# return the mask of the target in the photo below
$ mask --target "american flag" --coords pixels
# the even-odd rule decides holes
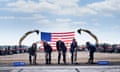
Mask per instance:
[[[46,41],[51,45],[53,50],[56,50],[56,41],[60,40],[64,41],[65,44],[68,50],[70,47],[70,42],[71,44],[73,37],[74,39],[75,33],[73,32],[61,32],[53,33],[45,32],[41,32],[41,41],[45,40]],[[40,47],[43,48],[43,47],[44,46]]]

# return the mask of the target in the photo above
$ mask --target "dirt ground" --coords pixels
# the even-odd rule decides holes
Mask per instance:
[[[18,54],[10,55],[0,56],[0,63],[4,63],[2,64],[6,63],[4,64],[8,63],[11,63],[21,61],[27,63],[29,63],[28,57],[29,57],[28,53],[21,53],[23,54]],[[95,56],[95,61],[94,59],[95,62],[102,61],[110,61],[111,63],[114,62],[118,63],[119,66],[120,64],[120,53],[102,53],[96,52],[94,56]],[[87,63],[89,55],[88,52],[78,52],[77,55],[77,62],[80,63]],[[43,52],[38,52],[37,55],[37,63],[40,64],[45,64],[45,53]],[[57,52],[52,52],[52,62],[53,64],[57,64],[58,54]],[[71,63],[70,59],[71,57],[70,53],[68,51],[67,53],[67,57],[66,55],[67,63]],[[62,60],[61,58],[61,62],[62,64]]]

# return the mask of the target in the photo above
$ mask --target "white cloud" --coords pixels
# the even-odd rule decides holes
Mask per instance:
[[[53,4],[51,4],[47,2],[44,2],[46,1],[36,3],[36,2],[28,0],[29,1],[22,0],[18,0],[18,1],[10,3],[7,4],[7,7],[11,8],[12,11],[21,12],[31,12],[29,13],[38,12],[43,12],[41,11],[46,12],[44,11],[48,12],[46,11],[50,12],[53,11],[57,9],[57,6]]]
[[[51,21],[47,19],[46,20],[42,20],[37,23],[41,26],[41,30],[49,32],[59,32],[64,31],[62,32],[68,31],[72,31],[70,30],[71,28],[67,22],[63,22]],[[42,27],[43,26],[45,27]]]
[[[12,16],[0,16],[1,21],[2,19],[5,20],[9,20],[13,19],[11,20],[15,19],[19,19],[17,20],[22,19],[28,19],[28,20],[32,19],[36,19],[35,17],[31,17],[27,16],[29,17],[24,17],[20,16],[22,17],[18,16],[20,17]]]
[[[0,19],[7,19],[5,20],[12,19],[19,19],[17,20],[21,19],[25,20],[23,19],[33,20],[34,19],[35,20],[46,19],[46,17],[40,14],[34,14],[31,16],[13,16],[15,15],[11,16],[6,16],[8,15],[4,16],[0,16]]]
[[[49,25],[53,23],[49,20],[47,19],[44,19],[37,21],[37,23],[48,27],[51,26]]]
[[[77,7],[78,6],[77,2],[78,4],[79,0],[43,0],[46,2],[57,5],[58,6],[65,8],[66,7]]]
[[[34,1],[29,1],[27,2],[23,0],[18,0],[18,1],[10,3],[7,4],[8,7],[11,8],[12,11],[17,11],[20,12],[18,11],[25,12],[34,12],[37,6],[36,3],[32,2]]]
[[[66,0],[61,0],[63,1],[59,0],[60,1],[56,0],[47,0],[41,1],[37,3],[32,1],[18,0],[18,1],[10,3],[7,4],[7,7],[11,8],[12,11],[23,12],[46,12],[55,14],[66,15],[79,15],[77,16],[81,15],[92,14],[96,14],[96,12],[91,10],[91,9],[84,7],[80,7],[78,4],[79,0],[68,0],[70,1]]]
[[[33,14],[33,17],[36,19],[46,19],[47,17],[40,14]]]
[[[89,5],[86,7],[93,9],[93,10],[98,12],[99,13],[106,14],[104,15],[110,16],[114,13],[119,13],[120,11],[120,0],[106,0],[104,1],[91,4],[87,4]]]
[[[86,25],[87,23],[83,21],[75,21],[77,22],[72,22],[73,24],[80,25]]]
[[[84,29],[87,24],[87,22],[83,21],[74,21],[72,22],[71,23],[71,28],[75,30],[76,29],[83,28],[84,26]]]
[[[5,19],[3,20],[11,19],[15,19],[15,17],[13,16],[0,16],[0,19]]]
[[[42,11],[45,12],[52,12],[58,9],[59,9],[58,6],[55,5],[47,2],[41,2],[37,4],[36,10],[39,12],[39,11],[42,12]]]
[[[68,19],[58,18],[57,17],[56,22],[63,23],[67,22],[71,22],[71,19]]]
[[[105,0],[100,2],[96,2],[94,3],[88,4],[85,6],[80,6],[78,3],[81,1],[79,0],[42,0],[38,2],[36,2],[29,0],[25,1],[27,0],[17,0],[19,1],[9,3],[7,4],[7,8],[4,9],[8,9],[10,11],[23,12],[32,13],[36,12],[34,13],[38,12],[37,13],[43,12],[55,14],[60,15],[71,15],[78,16],[93,15],[100,14],[108,16],[112,16],[115,13],[119,13],[120,11],[120,0]]]
[[[47,30],[48,31],[57,31],[55,32],[62,31],[73,31],[77,28],[78,28],[87,24],[86,22],[82,21],[75,21],[71,19],[67,18],[58,18],[54,20],[46,19],[44,19],[37,21],[37,25],[38,24],[42,26],[43,26],[45,27],[41,29],[45,31]]]

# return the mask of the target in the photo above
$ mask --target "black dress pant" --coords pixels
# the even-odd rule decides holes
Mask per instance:
[[[46,60],[46,64],[51,64],[51,52],[46,52],[45,58]]]
[[[94,52],[90,52],[89,54],[89,58],[88,63],[93,63],[94,57]]]
[[[77,61],[77,52],[71,52],[71,62],[72,64]]]
[[[36,64],[36,54],[33,55],[29,54],[29,63],[32,64]],[[32,58],[33,56],[33,60]]]
[[[66,63],[66,52],[59,51],[58,54],[58,64],[60,64],[61,54],[63,55],[63,61],[65,65]]]

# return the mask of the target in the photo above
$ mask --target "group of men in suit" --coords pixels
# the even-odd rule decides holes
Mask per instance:
[[[58,64],[60,64],[61,56],[62,54],[63,56],[63,61],[65,65],[66,63],[66,57],[67,47],[66,47],[64,42],[60,40],[59,39],[56,43],[56,47],[58,52]],[[78,49],[77,41],[74,39],[73,39],[71,44],[70,45],[71,60],[71,64],[72,64],[76,63],[77,57],[77,47]],[[44,40],[43,45],[45,53],[45,56],[46,64],[51,64],[51,58],[52,48],[50,44],[49,44],[45,41]],[[37,55],[36,54],[37,44],[34,43],[31,48],[30,47],[28,53],[29,51],[29,60],[30,64],[37,64],[36,63],[36,57]],[[90,42],[86,42],[86,47],[88,48],[89,52],[89,56],[88,63],[92,64],[94,59],[95,45],[94,47],[91,43],[90,45]],[[31,58],[33,55],[34,59],[33,57],[33,63],[32,62],[32,58]]]

